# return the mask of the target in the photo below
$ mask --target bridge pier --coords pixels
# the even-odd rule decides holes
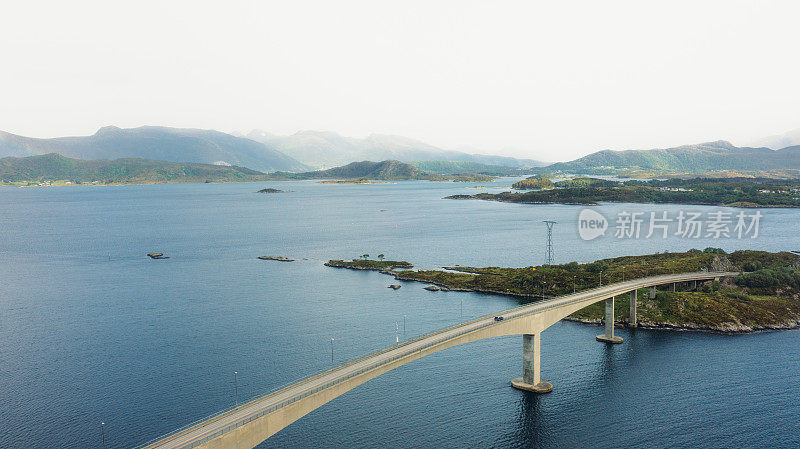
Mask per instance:
[[[600,335],[596,336],[597,341],[618,344],[624,340],[620,337],[614,336],[614,301],[615,297],[612,297],[605,300],[605,333]]]
[[[656,288],[657,287],[653,286],[651,287],[650,288],[649,299],[655,299],[656,295]]]
[[[672,292],[676,292],[676,284],[678,283],[671,283],[670,286],[670,291]]]
[[[541,332],[531,334],[523,334],[523,377],[512,379],[511,384],[514,388],[539,393],[547,393],[552,391],[552,384],[541,380],[540,375],[540,358]]]
[[[637,327],[637,307],[638,291],[634,290],[630,292],[630,327]]]

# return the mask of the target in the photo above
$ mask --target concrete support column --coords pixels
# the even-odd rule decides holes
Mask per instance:
[[[634,290],[630,292],[630,323],[631,327],[637,327],[637,307],[638,291]]]
[[[692,281],[692,285],[691,289],[693,290],[697,290],[697,281],[695,280]]]
[[[657,287],[653,286],[650,288],[649,299],[655,299],[656,295],[656,288]]]
[[[605,329],[605,333],[595,337],[599,341],[609,343],[621,343],[623,338],[614,336],[614,296],[605,300],[605,317],[604,321]]]
[[[671,292],[675,292],[676,290],[676,283],[672,283],[671,285],[670,283],[670,290]]]
[[[514,379],[510,382],[514,388],[539,393],[547,393],[552,391],[552,384],[541,380],[540,369],[540,359],[541,337],[540,333],[523,334],[523,377]]]

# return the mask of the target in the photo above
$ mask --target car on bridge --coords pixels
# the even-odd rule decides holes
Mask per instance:
[[[494,319],[494,321],[503,321],[504,318],[501,316],[495,316]]]

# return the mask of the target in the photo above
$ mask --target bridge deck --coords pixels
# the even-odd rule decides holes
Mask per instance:
[[[315,375],[216,415],[178,430],[140,447],[148,449],[184,449],[194,447],[226,433],[249,422],[333,385],[368,371],[373,370],[414,353],[485,327],[498,324],[492,317],[500,315],[507,319],[540,313],[547,310],[593,299],[601,300],[637,289],[677,282],[704,280],[740,274],[728,272],[693,272],[634,279],[530,304],[479,318],[428,334],[361,358],[323,373]]]

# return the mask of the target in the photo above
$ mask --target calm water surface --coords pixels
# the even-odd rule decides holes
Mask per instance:
[[[322,185],[311,182],[269,184],[293,192],[273,195],[254,194],[263,184],[232,184],[0,189],[0,448],[100,448],[100,422],[104,420],[107,448],[129,448],[235,403],[234,370],[241,401],[331,366],[331,337],[335,364],[393,344],[397,324],[401,340],[519,304],[512,298],[452,292],[427,293],[420,284],[406,282],[398,292],[385,288],[394,280],[383,274],[324,268],[326,259],[382,254],[427,268],[444,265],[525,266],[544,262],[544,219],[558,220],[553,237],[557,262],[713,246],[774,250],[800,249],[797,210],[765,210],[759,239],[720,240],[659,239],[619,240],[610,236],[584,243],[575,232],[579,206],[537,206],[440,199],[454,193],[474,193],[473,184],[414,182],[366,185]],[[739,336],[650,331],[620,332],[626,343],[609,347],[594,341],[598,328],[561,322],[543,333],[543,378],[555,384],[553,393],[539,397],[512,389],[508,380],[521,374],[521,337],[486,340],[446,350],[391,371],[322,407],[268,440],[263,448],[594,447],[685,447],[800,446],[800,332],[789,331]],[[610,217],[622,210],[678,212],[679,207],[618,204],[596,208]],[[292,263],[258,261],[258,255],[284,255],[299,259]],[[144,256],[149,251],[165,252],[171,259],[154,261]]]

